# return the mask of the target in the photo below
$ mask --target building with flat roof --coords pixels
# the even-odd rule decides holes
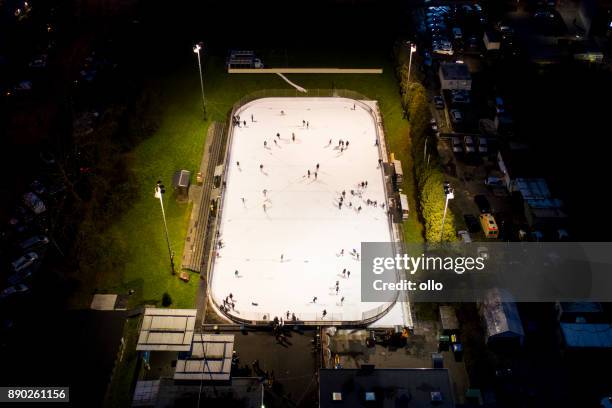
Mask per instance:
[[[141,351],[190,351],[194,332],[197,310],[193,309],[170,309],[146,308],[144,313],[137,345],[136,350]]]
[[[409,368],[403,369],[377,369],[372,366],[363,366],[359,369],[320,369],[319,374],[320,381],[319,390],[319,408],[334,407],[370,407],[393,408],[403,406],[415,408],[435,407],[442,408],[454,408],[455,404],[449,376],[447,369],[424,368],[420,369]]]
[[[467,65],[462,63],[440,63],[439,76],[442,90],[471,90],[472,79]]]

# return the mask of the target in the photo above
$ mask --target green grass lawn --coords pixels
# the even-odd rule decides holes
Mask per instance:
[[[177,203],[172,197],[170,185],[173,173],[181,168],[197,172],[201,160],[207,128],[211,120],[224,121],[231,106],[244,95],[260,89],[291,89],[277,74],[226,75],[222,60],[212,58],[206,62],[205,82],[208,121],[202,120],[201,99],[196,66],[187,66],[157,82],[161,91],[162,117],[160,128],[126,156],[139,191],[130,208],[99,234],[100,241],[105,246],[101,256],[111,257],[113,262],[100,262],[101,265],[115,265],[109,270],[98,271],[96,279],[85,284],[81,305],[89,304],[93,291],[124,293],[129,289],[135,290],[130,306],[145,303],[160,303],[163,292],[168,292],[173,300],[172,307],[189,308],[194,306],[198,275],[192,274],[191,282],[185,283],[171,275],[159,203],[153,196],[155,181],[162,179],[168,188],[165,198],[167,220],[171,243],[176,255],[176,264],[180,267],[185,236],[192,205]],[[383,62],[371,66],[382,66],[386,72],[382,75],[290,75],[292,81],[308,89],[333,87],[354,90],[378,101],[383,115],[388,146],[403,163],[405,178],[403,187],[409,198],[411,213],[410,219],[404,224],[404,238],[410,242],[422,242],[423,229],[416,215],[416,200],[412,162],[408,137],[408,123],[403,119],[398,85],[389,62]]]

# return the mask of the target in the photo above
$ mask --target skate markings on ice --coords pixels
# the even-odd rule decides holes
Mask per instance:
[[[247,104],[239,116],[256,120],[247,127],[235,128],[228,159],[234,165],[228,166],[220,229],[225,246],[219,250],[220,256],[213,266],[211,292],[219,304],[230,293],[243,301],[235,306],[242,318],[260,318],[262,313],[281,317],[288,309],[300,319],[320,319],[323,308],[327,311],[326,319],[361,320],[363,312],[373,309],[381,303],[361,303],[360,282],[360,264],[351,253],[352,248],[360,248],[361,242],[391,241],[385,210],[367,205],[368,199],[383,203],[385,198],[382,173],[378,165],[378,147],[374,145],[376,123],[365,109],[352,110],[353,102],[340,98],[267,98]],[[339,139],[351,143],[340,152]],[[356,185],[367,180],[369,186],[362,189]],[[351,271],[350,277],[341,275],[344,268]],[[346,192],[340,209],[339,203],[342,191]],[[337,293],[335,281],[341,281]],[[317,303],[311,303],[313,296],[318,298]],[[239,280],[233,273],[239,269]],[[341,248],[345,250],[343,255],[338,254]],[[278,259],[284,253],[283,263]],[[309,121],[307,128],[302,121]]]

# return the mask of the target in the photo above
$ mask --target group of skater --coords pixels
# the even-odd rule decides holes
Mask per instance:
[[[364,197],[368,187],[368,180],[362,180],[351,187],[341,191],[337,197],[337,205],[339,209],[346,208],[352,209],[359,214],[362,210],[362,204],[376,208],[379,206],[379,201]],[[280,343],[284,342],[283,327],[286,321],[298,321],[296,315],[288,310],[283,316],[274,318],[272,325],[274,334]],[[274,145],[280,148],[280,142],[284,141],[290,144],[296,142],[296,133],[292,131],[290,136],[281,137],[281,132],[277,132],[263,142],[263,148],[270,150],[269,140],[272,139]],[[223,301],[223,305],[219,307],[222,311],[229,312],[234,311],[236,303],[231,292]],[[308,168],[302,178],[317,180],[321,167],[319,162],[312,167]],[[340,299],[336,301],[336,306],[343,306],[345,299],[340,292],[340,280],[336,280],[334,285],[331,289]],[[263,198],[262,207],[265,213],[271,205],[269,189],[262,189]],[[341,154],[350,147],[350,140],[339,139],[333,150],[339,150]],[[235,127],[247,127],[247,121],[240,118],[240,115],[235,115],[232,120]],[[345,267],[340,274],[343,279],[349,279],[352,272]],[[360,254],[354,249],[349,253],[356,261],[360,261]],[[302,129],[309,129],[309,121],[302,119]],[[319,318],[325,318],[328,313],[324,308],[319,314]],[[260,162],[259,167],[261,172],[267,175],[264,171],[264,164]],[[242,204],[246,207],[247,203],[245,197],[241,197]],[[327,147],[334,145],[333,138],[330,138]],[[218,249],[223,248],[223,242],[218,240]],[[317,304],[318,297],[314,296],[311,303]],[[236,269],[234,273],[236,278],[242,277]],[[382,159],[378,159],[378,168],[382,167]],[[284,254],[280,254],[280,263],[284,262]],[[385,201],[381,200],[380,205],[385,210]],[[241,172],[240,162],[236,161],[237,168]],[[255,122],[254,115],[250,115],[251,122]],[[280,115],[285,117],[285,111],[281,110]],[[250,302],[254,307],[259,305],[255,302]],[[375,146],[378,146],[378,139],[375,139]],[[344,248],[339,255],[344,256]],[[354,104],[352,110],[357,109]]]

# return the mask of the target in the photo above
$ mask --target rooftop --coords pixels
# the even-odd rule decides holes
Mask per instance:
[[[606,323],[561,323],[560,326],[566,343],[568,347],[577,348],[612,348],[612,324]]]
[[[146,308],[143,319],[139,337],[136,349],[140,351],[146,350],[167,351],[189,351],[191,348],[191,343],[193,336],[197,311],[194,309],[168,309]]]
[[[443,76],[446,80],[471,80],[471,76],[468,68],[466,64],[458,63],[443,63],[439,66]]]
[[[320,369],[320,376],[319,399],[321,408],[330,407],[388,407],[409,406],[413,408],[435,407],[442,408],[450,408],[455,407],[449,376],[447,369],[434,369],[430,368],[414,369],[372,369],[362,366],[362,369]]]

